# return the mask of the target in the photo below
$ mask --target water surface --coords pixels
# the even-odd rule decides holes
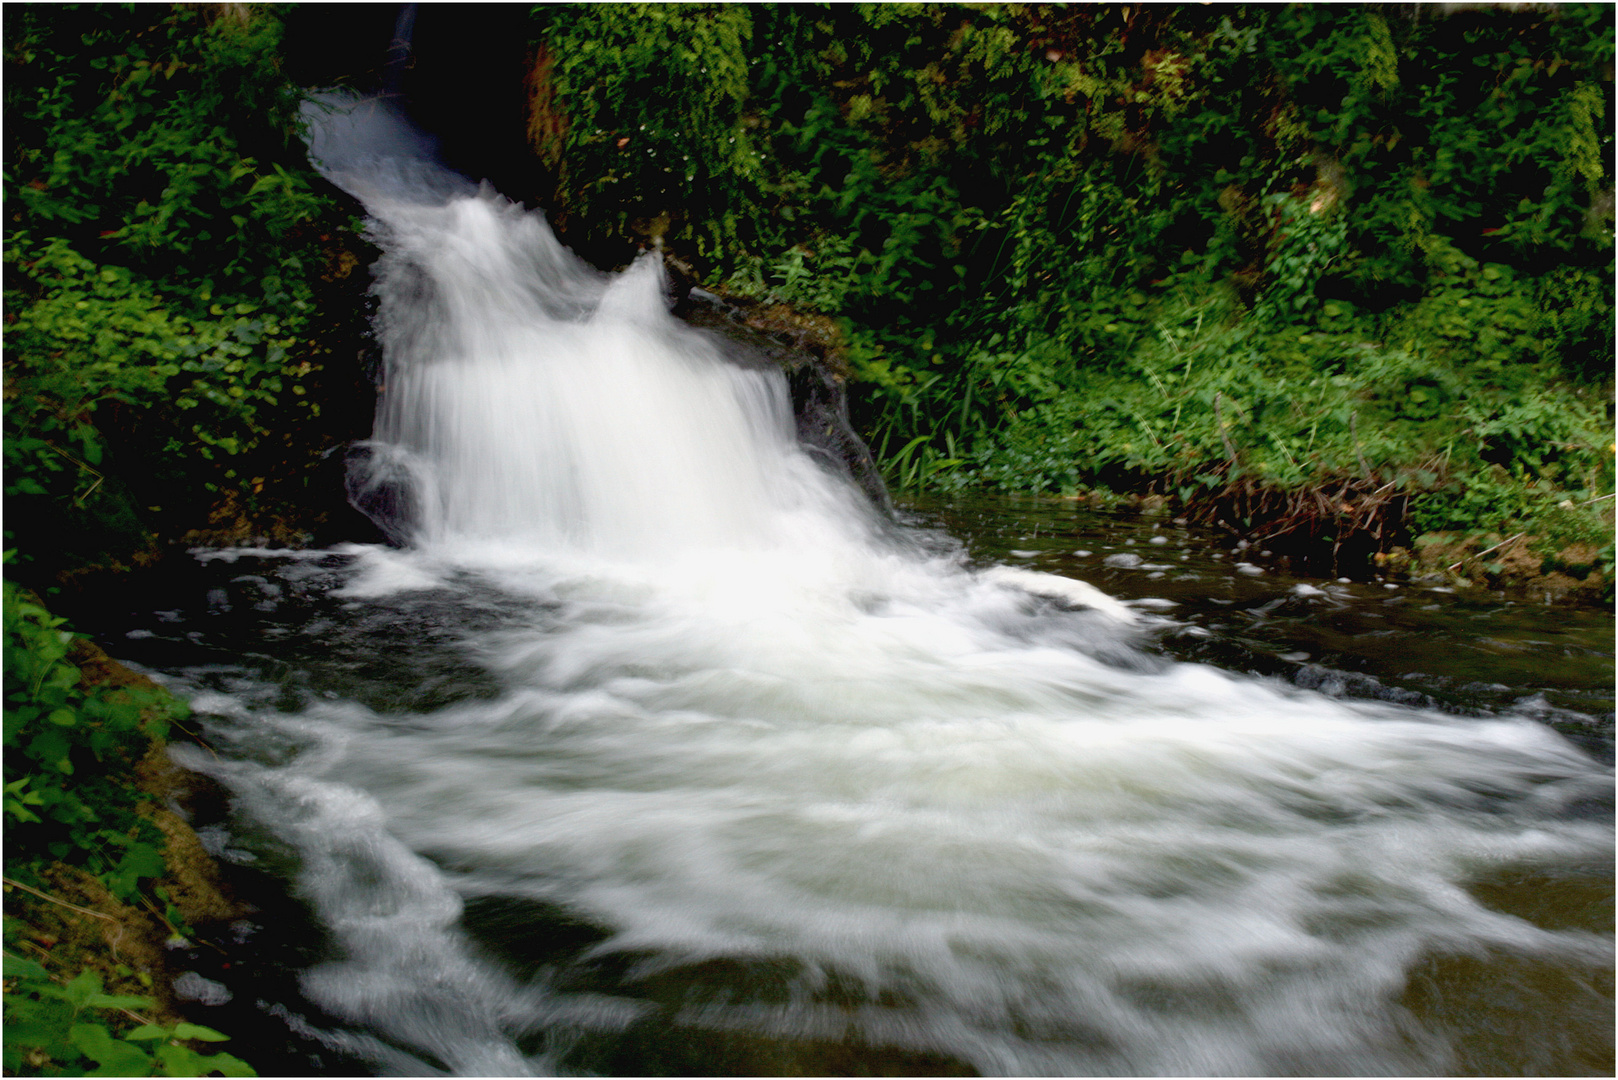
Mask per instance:
[[[902,581],[837,602],[811,597],[783,616],[757,584],[695,616],[647,585],[435,564],[424,555],[361,546],[325,553],[207,552],[164,610],[131,618],[121,653],[169,675],[198,702],[213,751],[185,759],[230,785],[236,809],[209,840],[305,903],[314,939],[281,959],[292,979],[282,1003],[311,1047],[341,1050],[339,1071],[514,1073],[1598,1074],[1610,1070],[1611,797],[1599,759],[1611,760],[1610,622],[1596,614],[1372,583],[1307,582],[1232,569],[1249,554],[1161,519],[1089,514],[1056,502],[985,499],[911,507],[923,522],[950,523],[966,543],[954,557],[936,535],[906,556],[946,580]],[[1146,623],[1130,628],[967,573],[997,563],[1079,574],[1129,602]]]

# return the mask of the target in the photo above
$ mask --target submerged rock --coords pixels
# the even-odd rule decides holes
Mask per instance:
[[[346,471],[344,485],[349,504],[373,522],[391,545],[400,546],[407,544],[420,519],[411,471],[400,449],[382,443],[362,441],[350,445],[345,456]]]
[[[995,566],[983,572],[983,579],[1041,596],[1061,601],[1074,607],[1092,610],[1117,623],[1133,625],[1139,621],[1138,617],[1127,605],[1085,582],[1059,575],[1005,566]]]

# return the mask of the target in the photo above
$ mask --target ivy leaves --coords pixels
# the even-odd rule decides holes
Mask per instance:
[[[232,281],[239,287],[258,282],[265,268],[256,254],[284,239],[323,202],[302,176],[240,151],[244,135],[268,142],[259,125],[289,133],[296,94],[277,69],[278,22],[264,15],[211,19],[203,10],[182,6],[136,9],[107,5],[78,8],[68,15],[43,10],[20,13],[8,23],[7,116],[12,122],[17,165],[6,173],[6,198],[41,232],[65,234],[78,249],[161,278],[172,274]]]
[[[276,470],[279,434],[318,415],[319,406],[304,384],[315,369],[299,355],[312,313],[312,269],[322,259],[309,222],[326,214],[331,201],[311,187],[309,170],[273,160],[302,161],[302,149],[288,150],[298,93],[279,70],[280,24],[274,11],[94,5],[30,9],[8,19],[6,99],[12,162],[5,175],[7,205],[5,457],[7,495],[39,498],[19,519],[16,535],[27,545],[60,544],[76,558],[121,560],[150,546],[149,503],[183,515],[217,503],[220,494],[253,492]]]
[[[259,413],[279,406],[290,389],[283,411],[313,413],[319,406],[304,396],[298,379],[310,368],[289,363],[298,324],[245,299],[212,303],[202,318],[188,317],[128,268],[95,265],[58,238],[36,246],[20,235],[4,255],[23,288],[6,292],[13,319],[5,326],[6,346],[13,360],[5,408],[8,495],[51,495],[83,506],[101,485],[106,444],[97,413],[108,406],[130,406],[147,414],[144,436],[173,473],[193,476],[194,482],[215,491],[236,476],[230,459],[251,453],[271,433]],[[195,467],[196,456],[219,463],[212,469]]]

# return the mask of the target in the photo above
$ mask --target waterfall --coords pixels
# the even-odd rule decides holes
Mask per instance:
[[[726,363],[719,344],[670,316],[658,257],[649,253],[622,275],[601,275],[560,246],[543,219],[433,163],[433,143],[385,101],[327,97],[307,110],[315,125],[312,151],[330,176],[366,201],[384,255],[376,269],[386,375],[376,430],[377,467],[409,479],[412,541],[440,546],[506,537],[562,550],[654,558],[698,548],[781,546],[802,535],[798,515],[814,513],[829,521],[862,514],[841,487],[810,466],[793,442],[790,406],[779,371]]]
[[[267,688],[249,678],[195,694],[221,756],[185,759],[231,786],[241,810],[292,863],[297,889],[331,931],[338,953],[304,975],[309,996],[349,1026],[325,1036],[392,1072],[648,1071],[716,1066],[748,1047],[742,1071],[963,1071],[1022,1074],[1388,1074],[1444,1071],[1466,1053],[1454,1019],[1412,997],[1413,975],[1461,958],[1519,966],[1526,982],[1610,966],[1610,939],[1484,903],[1476,882],[1611,860],[1611,826],[1579,810],[1610,795],[1610,778],[1551,731],[1521,718],[1464,719],[1377,702],[1351,702],[1163,658],[1148,647],[1151,619],[1074,581],[1026,572],[973,571],[958,553],[879,528],[860,497],[795,446],[781,377],[727,362],[714,343],[669,317],[654,255],[613,276],[583,267],[531,213],[435,164],[430,142],[383,103],[330,98],[311,109],[313,157],[372,214],[386,374],[366,489],[395,486],[405,547],[359,546],[285,559],[284,586],[330,597],[319,631],[346,683]]]

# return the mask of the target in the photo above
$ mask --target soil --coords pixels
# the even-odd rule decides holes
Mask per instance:
[[[1558,547],[1542,538],[1522,534],[1506,537],[1491,533],[1465,534],[1438,532],[1417,536],[1412,549],[1397,548],[1377,560],[1387,571],[1421,579],[1441,579],[1448,585],[1519,593],[1543,602],[1603,603],[1611,593],[1611,578],[1598,567],[1599,552],[1592,543],[1577,542]]]

